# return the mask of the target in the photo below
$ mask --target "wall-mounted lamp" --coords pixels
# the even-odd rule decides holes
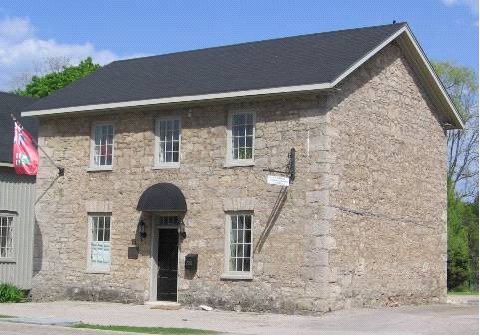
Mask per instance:
[[[145,229],[145,222],[141,219],[138,224],[139,233],[141,238],[142,239],[146,238],[147,235]]]
[[[185,224],[183,220],[180,220],[179,225],[180,230],[179,231],[180,235],[182,239],[186,239],[187,236],[185,230]]]

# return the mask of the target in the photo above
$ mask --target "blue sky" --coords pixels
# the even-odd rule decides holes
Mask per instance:
[[[449,60],[478,70],[478,2],[474,0],[421,0],[301,1],[205,1],[104,1],[100,0],[66,1],[50,0],[46,1],[2,0],[0,4],[0,89],[9,90],[13,84],[11,80],[24,71],[32,71],[40,60],[48,56],[68,56],[74,62],[91,54],[96,61],[104,64],[116,59],[156,54],[286,36],[389,23],[393,20],[408,22],[429,57],[435,60]]]

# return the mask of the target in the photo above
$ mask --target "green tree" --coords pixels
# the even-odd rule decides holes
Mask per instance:
[[[448,200],[448,249],[447,278],[448,289],[454,289],[463,286],[470,277],[471,275],[471,269],[469,259],[469,249],[467,233],[464,223],[464,212],[465,214],[464,204],[454,191],[452,183],[449,181],[447,194]]]
[[[449,130],[447,135],[448,139],[448,264],[448,289],[478,289],[478,177],[478,85],[476,73],[469,68],[457,66],[448,62],[434,63],[434,68],[448,91],[465,124],[465,130]]]
[[[24,89],[19,89],[15,90],[15,93],[23,96],[28,96],[40,98],[47,96],[59,89],[60,89],[81,78],[99,69],[101,65],[93,63],[92,58],[88,57],[77,65],[64,65],[60,70],[51,72],[40,76],[34,75]]]
[[[465,224],[467,236],[467,241],[469,249],[469,256],[470,276],[468,280],[468,288],[478,290],[479,270],[479,199],[477,195],[473,203],[465,203]]]
[[[478,193],[478,141],[479,137],[478,120],[478,85],[476,73],[471,69],[453,64],[448,62],[437,62],[433,64],[436,71],[465,123],[465,129],[461,130],[452,130],[448,131],[448,178],[451,182],[455,190],[461,198],[472,200]]]

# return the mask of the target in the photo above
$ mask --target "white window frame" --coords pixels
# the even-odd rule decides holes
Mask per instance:
[[[225,236],[224,264],[224,272],[221,276],[222,279],[243,280],[252,280],[253,278],[254,246],[254,213],[247,211],[240,211],[236,212],[230,212],[226,213]],[[250,233],[251,237],[250,260],[250,271],[231,271],[229,267],[231,250],[230,243],[231,232],[232,228],[231,223],[231,216],[237,216],[240,215],[247,215],[251,217],[251,226]]]
[[[112,256],[112,235],[113,217],[111,213],[88,213],[88,227],[87,250],[87,272],[92,273],[109,273],[110,271]],[[110,217],[110,231],[109,235],[110,249],[110,264],[101,267],[92,262],[91,257],[91,251],[92,253],[91,245],[93,237],[92,235],[93,221],[93,217]]]
[[[90,143],[90,163],[88,171],[92,171],[113,170],[114,161],[115,157],[115,134],[116,132],[114,123],[110,121],[106,121],[104,122],[97,122],[93,123],[91,128]],[[102,126],[112,126],[113,133],[112,154],[112,165],[95,165],[94,157],[95,139],[95,129]]]
[[[227,146],[226,165],[227,167],[232,166],[253,166],[255,158],[255,145],[256,123],[256,112],[251,110],[239,110],[235,111],[230,111],[228,115],[227,132]],[[238,115],[239,114],[252,114],[253,125],[252,144],[252,158],[248,159],[234,159],[232,151],[233,151],[233,139],[232,135],[233,119],[234,115]]]
[[[163,117],[159,117],[155,119],[155,145],[154,156],[155,154],[154,161],[154,169],[173,168],[179,168],[182,160],[182,121],[180,116],[165,116]],[[159,160],[160,150],[160,121],[167,121],[170,120],[179,120],[179,162],[162,162]]]
[[[12,237],[10,249],[11,249],[11,253],[12,254],[7,257],[1,257],[1,254],[0,257],[0,263],[3,262],[15,262],[16,252],[16,217],[15,213],[5,212],[0,212],[0,221],[2,221],[3,218],[11,218],[10,226],[11,234]],[[0,226],[3,224],[0,222]]]

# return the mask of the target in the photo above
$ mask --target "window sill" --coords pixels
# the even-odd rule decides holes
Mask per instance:
[[[3,263],[16,263],[16,260],[12,258],[3,258],[5,259],[0,258],[0,264]]]
[[[105,172],[109,171],[113,171],[113,167],[89,167],[88,169],[87,167],[87,172],[100,172],[104,171]]]
[[[110,274],[110,270],[92,270],[90,269],[85,272],[88,274]]]
[[[225,163],[224,168],[241,167],[250,167],[255,166],[255,164],[254,160],[243,160],[241,161],[232,161]]]
[[[224,273],[219,277],[223,280],[253,280],[253,275],[250,273],[238,274],[228,273]]]
[[[177,163],[167,164],[157,164],[152,167],[152,170],[171,169],[176,169],[180,168],[180,164],[178,161]]]

